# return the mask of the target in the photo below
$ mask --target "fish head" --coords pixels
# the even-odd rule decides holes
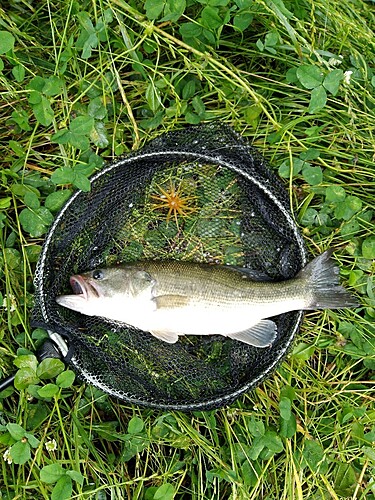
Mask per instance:
[[[149,274],[141,269],[129,266],[127,267],[119,267],[99,269],[80,274],[74,275],[70,277],[70,284],[74,293],[73,295],[63,295],[56,298],[56,302],[65,307],[87,315],[93,316],[114,317],[118,314],[109,311],[117,311],[125,307],[130,307],[141,299],[151,300],[152,296],[152,291],[155,281]]]

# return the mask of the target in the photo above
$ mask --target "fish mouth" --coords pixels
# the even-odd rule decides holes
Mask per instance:
[[[93,297],[99,297],[98,291],[92,284],[85,280],[82,276],[78,275],[70,276],[70,284],[75,295],[82,295],[85,300],[88,300],[90,296]]]

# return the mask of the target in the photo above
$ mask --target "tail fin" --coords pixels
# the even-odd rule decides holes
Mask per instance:
[[[339,268],[331,258],[334,249],[329,249],[309,263],[298,275],[297,278],[302,279],[311,287],[312,300],[310,305],[305,309],[323,309],[327,308],[331,309],[357,307],[359,304],[357,300],[339,284]]]

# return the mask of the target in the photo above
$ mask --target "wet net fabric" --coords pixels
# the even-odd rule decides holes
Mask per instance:
[[[83,379],[121,399],[145,406],[187,410],[216,408],[230,403],[242,393],[253,388],[271,372],[285,355],[299,326],[302,316],[300,312],[286,313],[275,318],[279,335],[271,348],[260,349],[220,336],[182,336],[176,344],[167,344],[136,328],[96,317],[85,316],[57,305],[54,297],[71,291],[68,280],[71,275],[101,267],[145,259],[176,259],[242,266],[260,272],[275,280],[292,278],[305,265],[305,248],[289,208],[289,199],[281,182],[269,169],[260,155],[229,127],[202,125],[166,134],[151,142],[140,151],[114,162],[92,178],[90,192],[77,191],[66,204],[56,219],[46,239],[35,275],[35,303],[33,322],[63,336],[74,354],[70,362]],[[181,202],[178,212],[168,205],[168,196],[177,192]]]

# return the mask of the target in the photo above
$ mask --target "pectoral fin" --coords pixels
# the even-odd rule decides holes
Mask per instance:
[[[260,322],[248,329],[243,331],[233,333],[227,336],[233,339],[238,340],[247,344],[262,348],[270,346],[276,338],[277,330],[276,324],[270,320],[261,320]]]
[[[153,298],[152,300],[155,302],[157,310],[164,309],[173,309],[183,307],[189,304],[189,299],[187,296],[179,295],[175,295],[169,294],[171,295],[161,295]]]
[[[171,344],[177,342],[178,338],[178,334],[174,332],[166,331],[150,331],[151,334],[158,339]]]

